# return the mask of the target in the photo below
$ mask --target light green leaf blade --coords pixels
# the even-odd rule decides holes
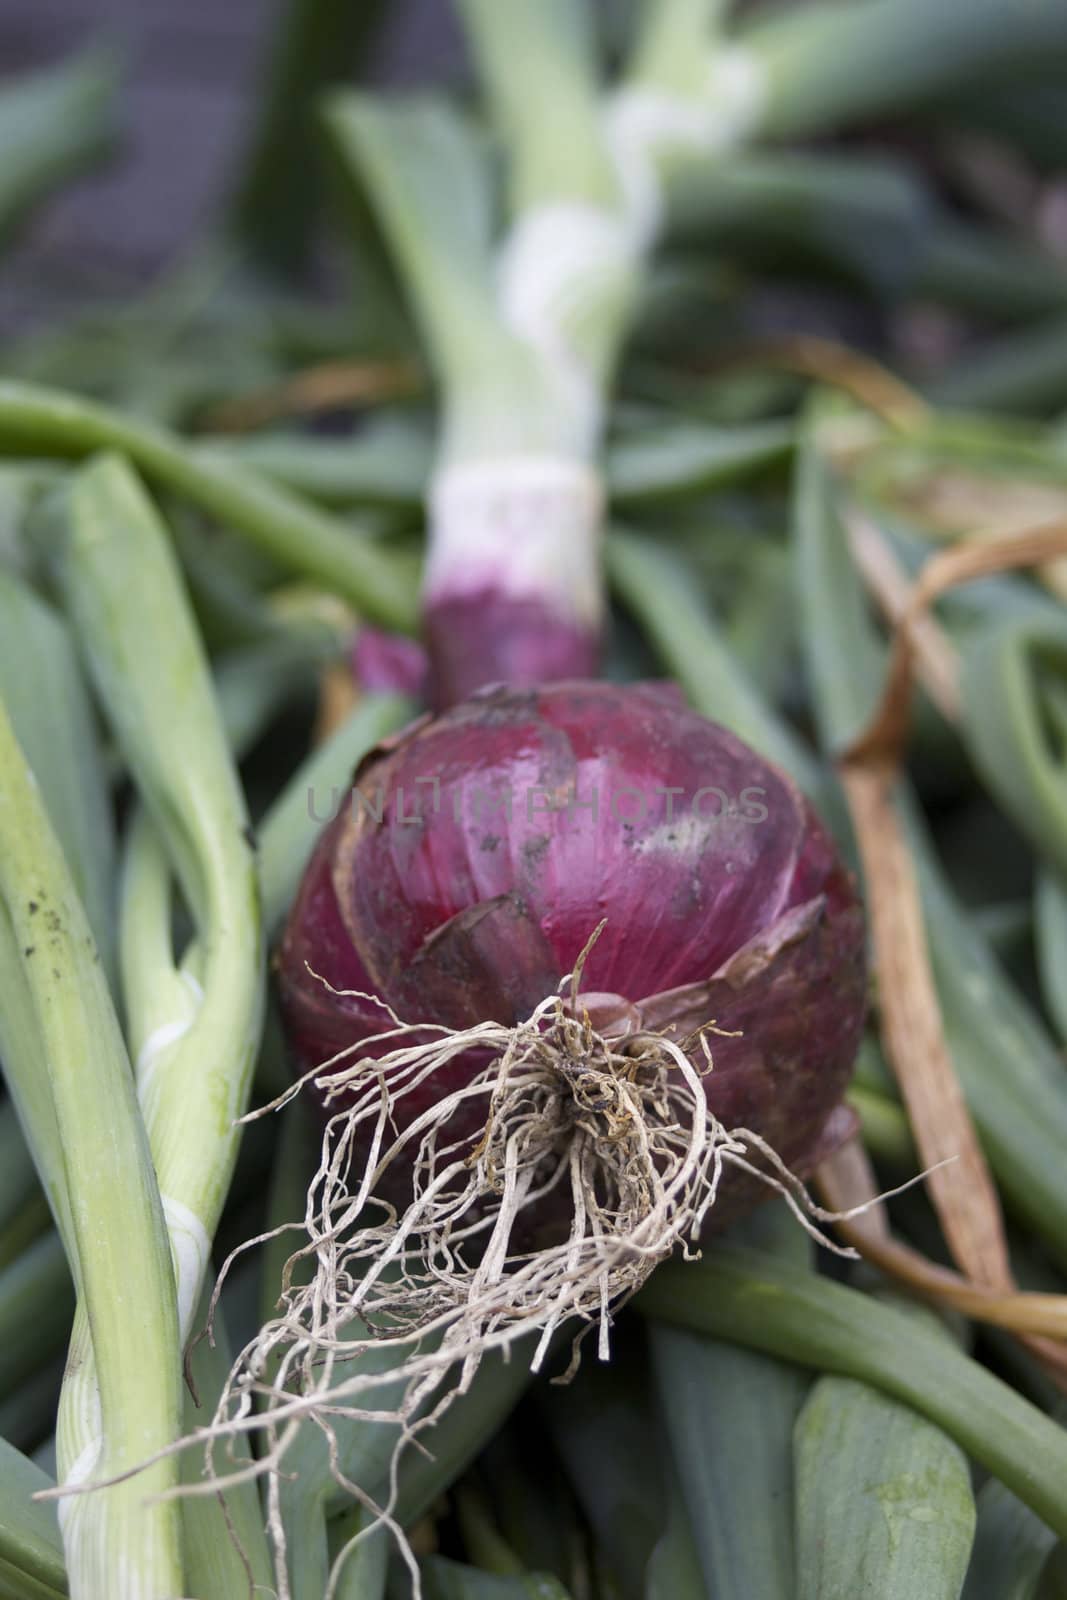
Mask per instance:
[[[105,963],[111,971],[114,942],[114,826],[97,733],[96,720],[70,635],[63,618],[26,584],[0,568],[0,692],[22,748],[38,782]]]
[[[855,1600],[856,1595],[875,1594],[882,1600],[959,1600],[976,1525],[968,1462],[959,1447],[918,1413],[852,1379],[827,1376],[817,1381],[798,1419],[796,1429],[797,1600]]]
[[[976,1534],[962,1600],[1035,1600],[1046,1561],[1056,1542],[1055,1537],[1043,1522],[996,1479],[988,1479],[976,1496],[977,1514]]]
[[[40,1502],[32,1498],[36,1493],[54,1486],[53,1480],[4,1440],[0,1438],[0,1573],[6,1568],[11,1578],[16,1573],[60,1593],[66,1593],[66,1574],[55,1502]],[[3,1580],[0,1576],[0,1594],[3,1590]],[[13,1587],[9,1592],[16,1594],[21,1592]]]

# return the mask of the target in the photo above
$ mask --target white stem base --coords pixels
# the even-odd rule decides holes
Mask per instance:
[[[491,590],[514,599],[543,601],[560,619],[593,629],[600,623],[602,600],[598,556],[604,497],[599,475],[580,462],[553,456],[517,456],[445,466],[435,477],[430,494],[431,537],[425,584],[426,601],[472,595]]]

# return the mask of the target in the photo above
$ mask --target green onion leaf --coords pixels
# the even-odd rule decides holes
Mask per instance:
[[[719,1244],[696,1264],[668,1263],[658,1268],[634,1304],[647,1315],[819,1370],[857,1379],[919,1411],[1015,1493],[1062,1538],[1067,1532],[1067,1503],[1061,1489],[1067,1478],[1067,1433],[1006,1384],[960,1351],[952,1342],[897,1309],[765,1252]]]
[[[849,1600],[868,1591],[884,1600],[958,1600],[974,1536],[976,1514],[967,1458],[946,1434],[908,1406],[848,1377],[826,1376],[817,1381],[797,1420],[795,1435],[798,1593],[826,1600]],[[934,1337],[949,1337],[930,1314],[900,1305],[899,1314],[929,1328]]]
[[[370,618],[390,627],[408,631],[414,625],[415,599],[406,580],[397,576],[387,554],[365,537],[252,471],[203,446],[190,445],[171,432],[102,405],[41,386],[0,380],[0,452],[81,458],[106,449],[122,451],[150,479],[194,504],[225,525],[233,527],[289,569],[303,573],[343,596]]]

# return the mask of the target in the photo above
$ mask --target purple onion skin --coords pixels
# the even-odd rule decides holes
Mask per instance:
[[[561,680],[593,678],[599,672],[600,640],[597,632],[559,616],[545,601],[517,598],[489,589],[479,593],[440,594],[427,600],[425,622],[434,708],[441,710],[463,701],[488,684],[505,683],[518,689]]]
[[[374,1004],[330,992],[307,968],[336,988],[380,995],[403,1019],[466,1027],[488,1018],[508,1025],[526,1017],[571,969],[597,924],[606,922],[585,966],[582,987],[605,1016],[636,1010],[642,1024],[681,1039],[708,1022],[738,1038],[708,1035],[715,1066],[704,1085],[719,1121],[757,1131],[801,1175],[849,1131],[840,1104],[862,1033],[867,985],[864,921],[855,886],[810,807],[790,779],[725,730],[688,709],[672,686],[563,681],[534,689],[488,689],[433,720],[419,721],[363,764],[352,796],[316,847],[279,947],[277,973],[290,1042],[303,1071],[388,1025]],[[728,1170],[712,1217],[718,1226],[750,1207],[766,1191],[754,1180]],[[440,1084],[403,1106],[404,1121],[462,1083],[481,1061],[461,1057]],[[487,795],[511,796],[511,818],[488,804]],[[722,804],[712,790],[734,802],[738,815],[713,816]],[[598,815],[580,805],[597,793]]]
[[[361,688],[369,692],[392,693],[404,695],[419,701],[425,701],[429,672],[426,650],[414,640],[373,627],[362,627],[357,635],[351,651],[352,670]]]

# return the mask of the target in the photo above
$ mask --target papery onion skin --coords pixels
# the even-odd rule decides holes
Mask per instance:
[[[727,731],[688,709],[673,686],[581,682],[484,690],[436,719],[423,719],[363,763],[352,794],[317,846],[280,944],[276,965],[283,1009],[297,1065],[304,1071],[388,1025],[379,1007],[335,991],[359,990],[382,997],[404,1020],[467,1027],[486,1019],[509,1024],[524,1019],[572,968],[595,927],[605,922],[582,975],[582,992],[597,993],[598,1014],[639,1015],[643,1026],[683,1039],[707,1023],[715,1068],[705,1080],[709,1104],[725,1126],[746,1126],[764,1138],[793,1170],[804,1173],[845,1128],[838,1110],[863,1027],[867,981],[864,922],[854,883],[813,811],[792,781]],[[730,1171],[712,1215],[721,1224],[749,1206],[762,1192],[750,1179]],[[405,1120],[462,1083],[472,1064],[460,1057],[443,1081],[403,1108]],[[704,1064],[698,1043],[689,1057]]]

